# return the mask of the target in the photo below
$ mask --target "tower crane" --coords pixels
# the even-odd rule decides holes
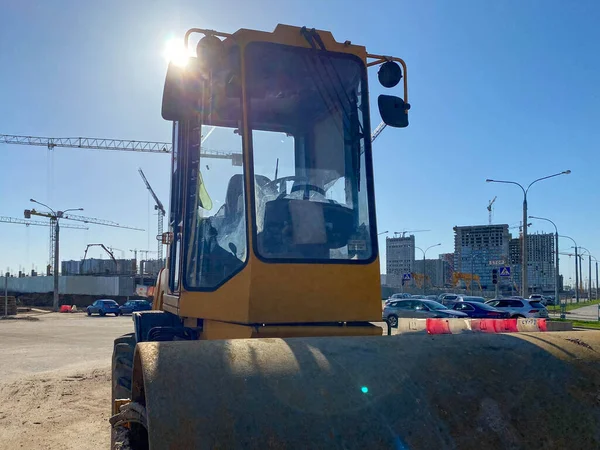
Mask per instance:
[[[428,232],[432,230],[404,230],[400,232],[394,232],[394,236],[397,237],[401,236],[402,238],[406,237],[407,232],[408,233],[423,232]]]
[[[172,152],[172,144],[165,142],[112,139],[100,138],[74,137],[56,138],[28,136],[0,134],[0,143],[21,145],[40,146],[47,147],[50,151],[57,147],[105,150],[130,151],[141,153],[159,153],[168,154]],[[233,165],[242,165],[241,153],[233,153],[202,147],[202,151],[201,156],[208,158],[223,159],[231,159]]]
[[[489,215],[489,225],[492,225],[493,213],[493,205],[495,202],[497,198],[497,196],[496,196],[490,201],[489,201],[487,208]]]
[[[113,139],[103,138],[79,137],[69,137],[61,138],[0,134],[0,143],[20,145],[39,146],[47,147],[50,151],[57,147],[105,150],[126,151],[130,151],[144,153],[161,153],[168,154],[172,152],[172,144],[168,142]],[[241,153],[235,153],[203,147],[201,147],[201,157],[220,159],[231,159],[233,165],[242,166],[242,157]],[[374,142],[386,126],[385,122],[381,122],[372,133],[371,142]]]
[[[112,221],[66,213],[62,211],[50,212],[38,211],[34,209],[25,209],[24,214],[25,219],[30,219],[33,215],[49,218],[50,234],[49,261],[48,268],[54,267],[53,269],[55,273],[58,273],[58,260],[57,251],[59,244],[59,228],[58,221],[63,219],[82,222],[89,224],[95,224],[118,228],[140,231],[144,231],[143,229],[124,226]],[[74,228],[74,225],[65,225],[64,228]]]
[[[19,224],[30,226],[30,225],[37,226],[53,226],[51,222],[21,219],[12,217],[0,216],[0,222],[6,223]],[[89,228],[84,226],[78,225],[71,225],[67,224],[65,225],[61,225],[62,228],[76,229],[89,230]]]
[[[144,174],[143,170],[139,167],[138,171],[144,182],[148,190],[152,196],[154,200],[155,204],[154,208],[157,212],[158,218],[158,231],[157,235],[158,245],[157,258],[162,264],[163,256],[163,245],[162,241],[163,227],[163,223],[164,217],[166,213],[163,205],[152,188]]]

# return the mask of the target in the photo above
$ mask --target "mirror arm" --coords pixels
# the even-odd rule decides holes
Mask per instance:
[[[408,105],[408,95],[407,66],[403,59],[397,57],[393,57],[371,54],[367,54],[367,59],[373,59],[376,61],[367,62],[367,67],[383,64],[385,62],[389,61],[393,61],[397,62],[402,66],[403,72],[403,85],[404,93],[403,98],[404,102]],[[408,113],[408,110],[405,112]]]

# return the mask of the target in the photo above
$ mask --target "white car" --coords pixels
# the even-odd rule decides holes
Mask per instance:
[[[549,316],[548,312],[544,305],[539,300],[531,300],[512,298],[506,298],[502,299],[496,299],[488,301],[485,303],[501,311],[509,312],[511,318],[548,318]]]
[[[531,294],[529,298],[529,300],[539,301],[540,302],[544,305],[547,305],[547,300],[543,295],[539,294]]]

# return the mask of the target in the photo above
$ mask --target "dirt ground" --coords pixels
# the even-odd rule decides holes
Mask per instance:
[[[110,443],[110,427],[108,421],[110,413],[110,369],[112,350],[112,342],[116,337],[133,330],[131,317],[88,317],[83,314],[37,314],[34,320],[20,320],[0,321],[0,450],[26,449],[65,450],[107,449]]]
[[[0,384],[0,449],[36,449],[59,450],[100,449],[109,447],[110,440],[108,419],[110,414],[110,367],[83,372],[64,371],[44,373],[4,384]]]

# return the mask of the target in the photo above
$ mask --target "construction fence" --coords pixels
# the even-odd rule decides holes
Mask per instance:
[[[133,277],[120,277],[116,276],[110,277],[86,276],[61,276],[59,279],[59,291],[61,295],[80,295],[103,296],[127,296],[134,295],[136,291],[136,286]],[[8,277],[8,284],[7,288],[8,292],[16,294],[24,294],[45,293],[52,292],[54,284],[53,277],[49,276],[38,276],[34,277]],[[4,288],[5,284],[5,277],[0,277],[0,287]]]

